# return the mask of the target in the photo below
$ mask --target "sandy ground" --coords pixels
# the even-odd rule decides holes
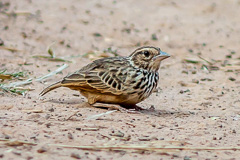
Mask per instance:
[[[21,87],[34,90],[26,91],[24,96],[14,94],[0,90],[0,158],[7,159],[167,159],[240,159],[240,126],[240,32],[240,0],[195,1],[185,0],[180,1],[174,0],[167,1],[161,0],[136,1],[132,0],[122,1],[109,1],[105,0],[97,1],[70,0],[66,1],[28,0],[0,0],[0,71],[7,70],[8,73],[24,72],[24,77],[14,78],[0,83],[5,84],[22,81],[33,77],[33,83]],[[160,81],[157,91],[139,105],[147,110],[134,114],[117,111],[95,119],[90,117],[109,111],[105,109],[97,108],[79,107],[85,100],[78,92],[65,88],[61,88],[46,95],[43,100],[38,99],[38,95],[43,88],[80,68],[95,59],[104,56],[114,56],[103,51],[110,47],[122,56],[127,56],[138,47],[146,45],[157,46],[172,55],[162,63],[160,71]],[[50,61],[45,58],[32,58],[37,55],[48,56],[47,48],[51,45],[55,55],[73,62],[61,62]],[[64,64],[68,64],[69,68],[40,82],[35,79],[55,70]],[[90,150],[100,146],[128,146],[134,148],[139,147],[143,150],[118,148],[117,150],[102,149]],[[148,149],[151,147],[180,147],[183,149]],[[72,146],[92,146],[89,150],[77,149]],[[80,112],[68,120],[66,119],[77,111]],[[19,141],[30,142],[30,144],[23,144]],[[71,148],[63,147],[67,144]],[[213,150],[208,150],[210,146]]]

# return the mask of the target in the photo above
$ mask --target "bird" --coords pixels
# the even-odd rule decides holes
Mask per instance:
[[[159,79],[159,75],[158,71],[160,67],[161,61],[171,56],[167,53],[162,51],[159,47],[147,46],[137,48],[137,49],[128,56],[122,57],[124,56],[112,57],[98,59],[80,69],[73,73],[65,77],[61,80],[49,86],[43,90],[40,94],[40,97],[51,91],[57,88],[62,87],[66,87],[75,90],[80,91],[81,95],[87,98],[87,103],[92,106],[96,103],[100,103],[115,104],[119,105],[125,108],[134,108],[138,106],[136,104],[144,100],[149,97],[156,88],[158,84]]]

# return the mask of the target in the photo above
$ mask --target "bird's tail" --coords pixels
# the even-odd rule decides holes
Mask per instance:
[[[61,81],[59,81],[49,86],[42,91],[39,95],[42,96],[51,91],[52,90],[53,90],[62,86],[61,83]]]

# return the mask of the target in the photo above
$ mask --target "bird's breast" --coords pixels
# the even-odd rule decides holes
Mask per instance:
[[[136,85],[139,90],[139,100],[142,101],[151,95],[153,91],[157,86],[158,80],[159,80],[159,76],[157,72],[149,72],[144,76],[143,76],[140,82]],[[141,85],[138,85],[139,84]]]

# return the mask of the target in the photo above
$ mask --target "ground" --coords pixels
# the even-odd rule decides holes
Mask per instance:
[[[240,24],[239,20],[240,10],[240,0],[195,1],[185,0],[180,1],[174,0],[165,1],[161,0],[136,1],[132,0],[122,1],[108,0],[94,1],[72,0],[64,1],[0,0],[0,76],[7,78],[1,82],[0,99],[0,158],[9,159],[131,159],[240,159],[240,133],[240,75]],[[117,55],[128,56],[137,48],[146,45],[159,47],[172,56],[162,62],[160,71],[160,79],[157,90],[146,100],[137,104],[146,110],[136,113],[130,113],[118,111],[110,112],[105,108],[80,107],[87,100],[77,92],[66,88],[60,88],[41,98],[38,96],[42,89],[98,58]],[[14,82],[23,82],[30,78],[33,80],[26,85],[20,85],[11,92],[8,85]],[[69,66],[56,74],[52,74],[44,79],[38,79],[56,70],[64,64]],[[92,117],[105,112],[109,113],[98,117]],[[75,116],[69,117],[79,110]],[[160,147],[169,147],[164,150]]]

